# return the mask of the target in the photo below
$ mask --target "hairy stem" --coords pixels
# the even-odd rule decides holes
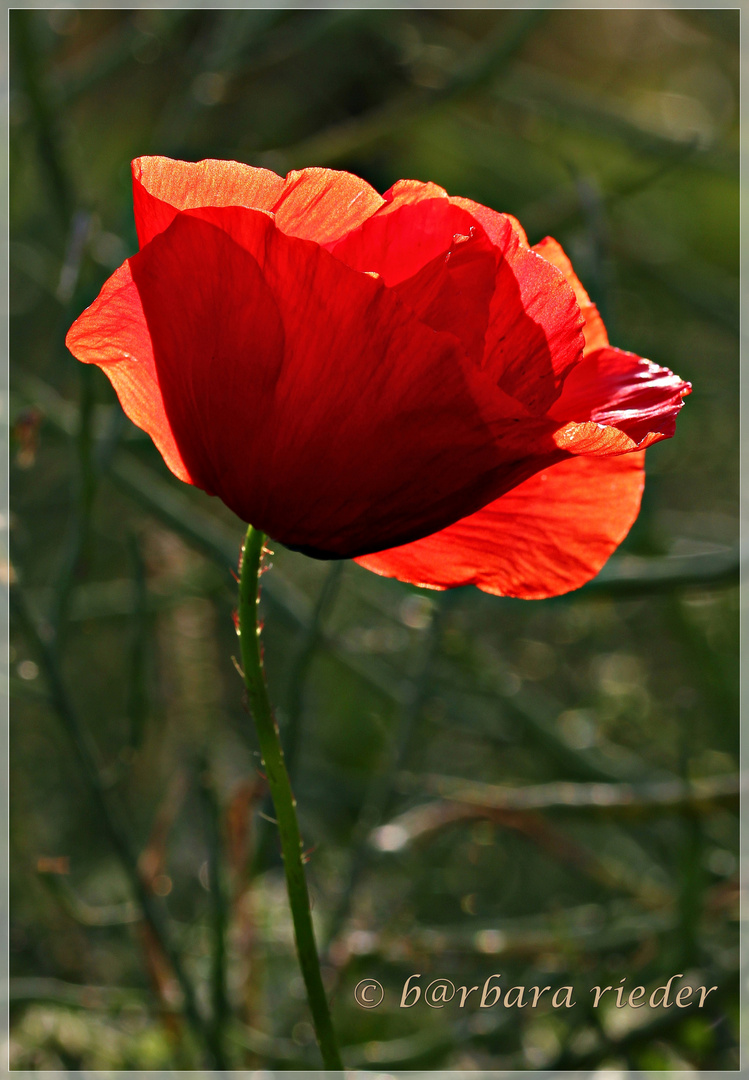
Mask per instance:
[[[262,758],[279,828],[289,901],[293,920],[298,958],[305,984],[318,1042],[325,1068],[339,1071],[343,1068],[333,1028],[327,999],[321,976],[302,857],[302,844],[293,795],[277,728],[267,690],[261,652],[257,607],[259,596],[259,576],[265,535],[249,525],[242,553],[239,593],[238,628],[241,644],[242,665],[249,704],[258,736]]]

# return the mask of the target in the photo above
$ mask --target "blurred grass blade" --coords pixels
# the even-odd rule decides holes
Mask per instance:
[[[514,66],[512,74],[494,89],[495,97],[525,111],[533,112],[558,127],[579,129],[617,144],[621,144],[640,154],[661,157],[680,156],[689,139],[679,139],[643,126],[628,115],[626,105],[584,90],[570,80],[555,76],[534,65],[518,61]],[[731,150],[714,148],[708,145],[697,149],[690,159],[695,166],[729,176],[738,176],[738,155]]]
[[[39,55],[36,31],[36,21],[41,15],[35,11],[18,9],[9,13],[11,45],[15,48],[36,131],[40,159],[44,167],[48,184],[61,226],[67,231],[74,207],[73,187],[64,164],[57,119],[49,101],[44,83],[43,67]]]
[[[101,815],[101,820],[142,909],[147,926],[167,958],[183,992],[185,1015],[212,1061],[221,1068],[221,1058],[212,1042],[198,1007],[194,989],[179,955],[173,946],[166,916],[146,886],[138,869],[138,861],[127,820],[102,779],[96,750],[89,734],[78,718],[63,682],[54,646],[47,633],[41,630],[29,609],[19,585],[15,582],[10,589],[11,609],[18,619],[46,677],[52,706],[72,744],[85,782]]]
[[[711,813],[721,806],[737,809],[740,792],[747,787],[735,773],[705,778],[633,784],[555,782],[539,785],[505,787],[445,776],[404,773],[399,781],[405,791],[424,791],[440,795],[440,801],[421,804],[382,827],[388,833],[375,832],[374,841],[397,835],[406,843],[449,823],[494,811],[535,814],[541,812],[556,816],[567,813],[604,818],[647,818],[668,813],[681,813],[686,809],[695,814]]]
[[[309,621],[303,631],[289,678],[286,712],[287,716],[282,732],[287,768],[293,783],[295,774],[300,735],[300,727],[307,676],[315,653],[323,640],[323,624],[335,601],[340,585],[345,564],[344,560],[331,562],[316,601]]]
[[[369,860],[370,853],[368,838],[371,832],[390,811],[394,797],[396,778],[404,766],[411,748],[416,727],[431,687],[432,672],[440,648],[446,613],[456,602],[457,592],[437,594],[414,674],[410,679],[408,692],[399,711],[396,728],[385,763],[371,781],[360,811],[351,842],[351,852],[347,871],[323,937],[322,947],[327,954],[343,927],[351,906],[356,888]]]
[[[63,875],[51,873],[43,873],[39,875],[45,885],[68,915],[81,925],[101,927],[131,924],[142,920],[142,913],[138,906],[129,901],[121,904],[92,905],[83,900]]]
[[[211,999],[211,1020],[214,1044],[222,1048],[222,1056],[225,1056],[226,1027],[232,1015],[227,990],[227,936],[229,928],[229,905],[223,878],[224,846],[221,831],[221,815],[216,792],[206,762],[200,769],[199,788],[203,810],[208,853],[208,882],[211,910],[211,968],[210,977]]]
[[[631,597],[672,591],[690,587],[719,587],[737,585],[739,580],[740,560],[740,550],[738,546],[723,550],[685,555],[642,557],[630,555],[615,556],[610,559],[598,576],[580,590],[580,595],[600,594],[615,597]]]
[[[150,650],[150,643],[148,612],[148,593],[146,579],[146,570],[139,542],[134,533],[128,535],[128,546],[133,569],[132,600],[133,612],[127,685],[127,713],[129,721],[129,745],[136,751],[142,744],[149,708],[147,684],[147,663]]]

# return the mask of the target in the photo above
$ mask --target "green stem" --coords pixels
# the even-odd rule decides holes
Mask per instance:
[[[332,1025],[326,994],[322,981],[311,916],[309,898],[302,860],[302,842],[295,808],[296,804],[292,791],[277,728],[267,690],[260,645],[260,628],[257,618],[257,606],[259,599],[259,577],[265,534],[249,525],[242,553],[239,592],[238,624],[241,646],[242,664],[249,705],[258,736],[262,758],[279,828],[289,901],[292,914],[298,956],[319,1045],[325,1068],[340,1071],[343,1067]]]
[[[294,783],[297,754],[300,741],[301,718],[306,678],[312,660],[321,640],[323,620],[335,597],[345,563],[337,560],[331,562],[329,571],[319,595],[310,619],[303,628],[301,645],[292,666],[288,682],[286,718],[283,728],[284,757],[288,774]],[[262,812],[257,821],[255,852],[251,874],[255,874],[269,865],[272,833],[270,797],[268,793],[263,801]]]

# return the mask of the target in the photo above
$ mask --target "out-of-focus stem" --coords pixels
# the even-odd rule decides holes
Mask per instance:
[[[323,985],[315,940],[302,855],[302,844],[293,795],[277,727],[268,695],[263,666],[257,610],[259,598],[259,577],[265,535],[249,525],[241,559],[238,617],[242,664],[249,705],[258,736],[262,758],[278,825],[298,956],[323,1062],[327,1069],[340,1071],[343,1067],[332,1025],[326,993]]]

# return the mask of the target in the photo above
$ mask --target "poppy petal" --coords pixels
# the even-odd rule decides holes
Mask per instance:
[[[235,162],[211,159],[192,163],[154,156],[138,158],[132,164],[135,221],[140,247],[168,227],[178,211],[206,206],[241,206],[276,213],[278,226],[289,234],[315,240],[320,243],[330,243],[357,227],[383,204],[383,198],[365,181],[346,172],[320,168],[312,168],[292,172],[284,179],[269,170]]]
[[[610,344],[604,324],[597,307],[591,300],[573,269],[569,259],[557,241],[549,236],[531,248],[561,271],[573,290],[584,319],[585,355]]]
[[[356,229],[383,205],[383,197],[365,181],[347,172],[321,168],[308,168],[287,174],[283,189],[273,209],[278,227],[289,235],[312,240],[322,245],[334,243],[342,237]]]
[[[447,198],[437,197],[412,202],[406,199],[386,203],[355,230],[328,248],[339,259],[356,271],[377,273],[387,286],[395,286],[413,276],[435,258],[444,257],[449,250],[455,235],[469,235],[475,223],[469,214],[460,208],[452,206]]]
[[[601,438],[615,438],[612,432],[619,432],[625,439],[620,443],[625,451],[673,436],[677,415],[683,404],[683,398],[691,392],[691,386],[670,371],[632,353],[608,346],[587,355],[568,376],[561,395],[550,410],[550,416],[555,419],[577,421],[574,438],[591,439],[602,448]],[[607,452],[599,448],[582,451],[589,453]]]
[[[351,270],[317,244],[284,235],[266,212],[226,206],[183,212],[128,263],[134,287],[120,298],[110,285],[70,331],[69,344],[79,357],[101,363],[114,383],[113,366],[125,364],[130,382],[143,378],[144,386],[129,414],[138,425],[154,432],[165,417],[190,480],[218,496],[240,516],[283,543],[319,555],[345,557],[406,542],[439,529],[497,497],[539,467],[538,454],[558,455],[549,421],[530,421],[465,354],[454,335],[428,329],[381,281]],[[152,346],[153,364],[124,357],[122,342],[147,338]],[[154,396],[158,388],[159,408],[150,401],[139,416],[140,402]],[[104,326],[113,351],[100,352]]]
[[[569,259],[559,243],[551,237],[547,237],[530,249],[558,269],[572,288],[584,319],[583,329],[586,354],[609,344],[608,336],[600,314],[573,269]],[[522,248],[529,248],[526,234],[520,223],[512,215],[502,214],[466,198],[452,197],[451,202],[469,211],[497,247],[504,247],[506,232],[506,221],[510,224]]]
[[[559,269],[524,245],[508,216],[496,214],[489,239],[497,255],[488,318],[481,311],[480,326],[484,331],[484,364],[500,388],[536,415],[542,415],[558,396],[567,373],[581,358],[584,340],[581,331],[582,321],[573,290]],[[355,270],[378,273],[387,286],[410,289],[419,273],[433,283],[441,260],[446,260],[457,236],[487,235],[482,227],[457,200],[449,199],[435,186],[409,181],[394,186],[385,205],[359,227],[328,250]],[[463,338],[475,343],[477,336],[476,308],[481,309],[488,281],[482,272],[480,294],[469,300],[467,311],[461,311],[465,294],[451,286],[445,290],[441,301],[451,309],[445,313],[445,325],[464,324]],[[479,265],[474,259],[472,272],[475,277]],[[413,300],[416,311],[425,309]]]
[[[482,229],[471,229],[472,235],[454,237],[448,253],[441,253],[410,278],[395,287],[397,294],[425,324],[436,330],[444,330],[453,334],[461,341],[468,356],[480,367],[482,361],[490,302],[494,293],[497,268],[497,254]]]
[[[361,565],[374,572],[425,587],[441,589],[472,584],[491,594],[537,600],[577,589],[594,576],[625,537],[638,514],[644,482],[644,451],[611,458],[572,457],[538,473],[484,508],[441,531],[411,544],[355,559]]]
[[[499,264],[485,341],[485,365],[498,375],[498,385],[535,414],[544,414],[559,396],[566,377],[580,360],[583,348],[582,317],[573,290],[561,272],[549,262],[523,245],[510,219],[506,218],[501,227],[494,221],[492,241],[504,257]]]
[[[180,210],[204,206],[225,206],[236,205],[272,211],[284,188],[284,180],[270,170],[254,167],[234,161],[208,159],[195,163],[176,160],[161,156],[148,156],[135,159],[132,163],[132,172],[135,221],[140,247],[167,228]]]
[[[580,359],[584,339],[579,335],[580,317],[576,314],[577,290],[591,304],[560,247],[561,257],[545,258],[544,253],[529,248],[527,237],[521,225],[512,215],[500,213],[466,198],[450,196],[435,184],[400,180],[384,196],[386,203],[363,229],[347,241],[353,248],[374,232],[377,221],[394,214],[390,232],[396,236],[403,216],[394,216],[401,207],[413,208],[412,233],[433,228],[433,218],[439,211],[444,219],[458,223],[460,219],[451,217],[443,203],[470,216],[506,261],[498,263],[494,297],[485,344],[485,363],[495,371],[502,389],[515,397],[534,413],[543,413],[559,394],[566,375]],[[517,319],[517,306],[507,301],[514,295],[518,296],[529,319]],[[419,223],[418,213],[427,203],[432,204],[429,216]],[[356,266],[362,270],[365,259],[360,258]],[[346,247],[335,249],[343,258]],[[536,329],[530,332],[530,319],[536,323]],[[389,284],[401,278],[385,278]],[[385,258],[390,253],[384,240]],[[461,232],[471,231],[462,224]]]
[[[80,361],[99,365],[110,379],[126,415],[138,426],[150,435],[170,470],[183,482],[196,483],[183,460],[168,418],[161,395],[150,334],[143,313],[139,294],[132,277],[129,259],[106,282],[97,298],[72,325],[66,337],[66,346]]]
[[[466,210],[482,227],[492,242],[500,247],[504,242],[506,222],[509,222],[522,247],[529,248],[527,236],[520,222],[511,214],[496,211],[466,198],[454,196],[449,198],[453,204]]]
[[[448,195],[444,189],[434,183],[409,180],[402,180],[395,183],[383,196],[387,205],[379,212],[387,213],[389,208],[396,208],[407,203],[415,204],[426,199],[445,198],[453,205],[468,212],[471,216],[483,229],[493,244],[499,245],[504,234],[505,223],[509,221],[524,248],[529,247],[526,233],[517,219],[510,214],[497,212],[470,199]]]
[[[383,198],[386,204],[382,211],[387,212],[389,208],[396,209],[403,205],[414,204],[427,200],[438,199],[450,200],[448,194],[442,187],[432,182],[427,182],[403,179],[396,182],[385,192]]]

